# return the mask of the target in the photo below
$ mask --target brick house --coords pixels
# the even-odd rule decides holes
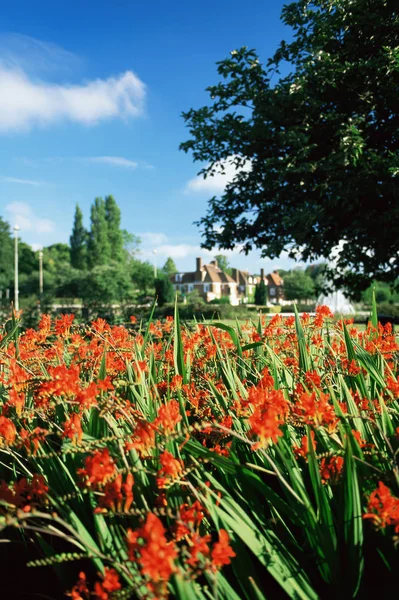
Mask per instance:
[[[255,287],[259,279],[245,271],[233,268],[232,271],[232,278],[236,281],[239,301],[243,303],[250,303],[254,300]]]
[[[196,258],[196,270],[192,272],[179,272],[171,276],[171,281],[175,290],[180,292],[185,295],[196,290],[205,301],[209,302],[214,299],[219,299],[223,297],[228,297],[231,304],[235,305],[239,303],[238,296],[238,286],[237,281],[224,272],[219,268],[216,259],[209,264],[203,264],[201,258]]]
[[[284,300],[284,282],[276,270],[266,276],[267,289],[268,293],[268,301],[274,304],[279,304],[280,300]],[[263,268],[261,271],[261,278],[263,275]]]

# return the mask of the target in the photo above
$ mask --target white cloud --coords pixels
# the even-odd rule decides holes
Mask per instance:
[[[24,131],[36,126],[45,126],[62,121],[70,121],[92,126],[101,120],[119,117],[123,118],[140,116],[143,111],[145,95],[145,85],[133,72],[128,71],[117,77],[111,77],[107,79],[98,79],[79,85],[75,84],[63,85],[32,80],[21,68],[10,68],[0,63],[0,134],[12,131]]]
[[[44,182],[43,182],[32,180],[17,178],[5,176],[0,176],[0,180],[9,183],[13,183],[25,185],[35,186],[39,186],[44,185]]]
[[[135,169],[138,167],[138,163],[129,159],[123,157],[113,156],[97,156],[95,157],[89,157],[86,159],[90,162],[94,163],[107,164],[113,166],[121,167],[129,169]]]
[[[227,184],[234,180],[238,172],[249,172],[251,169],[251,163],[248,159],[238,170],[234,162],[237,157],[233,155],[218,165],[217,171],[213,176],[209,176],[205,179],[201,176],[194,177],[188,181],[186,188],[186,192],[213,193],[219,193],[223,192]]]
[[[12,225],[18,225],[22,231],[29,231],[40,234],[44,234],[53,232],[55,228],[54,222],[49,219],[37,217],[32,208],[28,203],[20,202],[14,202],[5,206],[5,210],[8,214],[8,219]]]
[[[159,232],[145,232],[138,235],[144,245],[151,247],[159,246],[168,242],[168,237],[165,233]]]

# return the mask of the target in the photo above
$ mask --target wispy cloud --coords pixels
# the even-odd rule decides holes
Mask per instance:
[[[111,77],[107,79],[98,79],[81,84],[63,84],[49,83],[37,81],[31,78],[19,67],[10,68],[0,63],[0,133],[20,131],[25,131],[37,126],[47,126],[64,121],[74,122],[86,125],[93,125],[105,119],[118,118],[131,118],[138,117],[143,113],[146,90],[144,83],[130,70],[116,77]]]
[[[130,169],[135,169],[139,166],[138,162],[123,157],[115,156],[95,156],[91,157],[87,157],[87,159],[82,159],[94,163],[107,164],[107,165],[125,168]]]
[[[218,165],[217,170],[213,176],[208,176],[206,179],[200,175],[189,180],[186,186],[186,192],[211,193],[222,193],[224,190],[227,184],[234,180],[234,179],[239,172],[249,172],[251,169],[251,162],[247,161],[238,169],[235,163],[237,156],[233,155]]]
[[[30,204],[23,202],[14,202],[5,206],[5,210],[9,221],[13,224],[18,224],[22,231],[28,231],[40,234],[44,234],[53,232],[55,228],[54,222],[49,219],[38,217]]]
[[[75,75],[80,71],[83,64],[82,59],[73,53],[64,49],[56,44],[37,39],[23,34],[12,32],[5,32],[0,34],[0,55],[2,65],[10,69],[21,69],[31,77],[50,77],[55,76],[59,79],[61,77]]]
[[[0,181],[11,183],[26,185],[33,186],[38,186],[45,185],[45,183],[44,182],[26,179],[12,177],[4,176],[0,176]]]

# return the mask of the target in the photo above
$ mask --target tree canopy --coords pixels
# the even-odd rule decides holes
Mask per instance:
[[[163,273],[168,277],[169,277],[177,273],[177,269],[176,265],[174,261],[171,257],[168,257],[163,267],[162,268]]]
[[[70,244],[71,262],[72,266],[78,269],[82,269],[85,268],[87,261],[87,243],[88,233],[83,224],[83,215],[80,207],[76,205],[73,228],[70,238]]]
[[[273,57],[262,65],[256,52],[245,47],[232,52],[230,57],[217,64],[221,82],[208,88],[211,98],[210,105],[183,113],[191,138],[180,146],[185,152],[192,151],[194,160],[207,163],[201,172],[206,178],[224,170],[230,162],[237,172],[221,195],[210,200],[208,214],[198,222],[203,230],[205,248],[231,249],[240,243],[245,253],[257,247],[265,257],[275,258],[287,250],[290,257],[308,262],[334,256],[333,267],[329,269],[329,278],[355,292],[366,287],[372,279],[394,282],[399,274],[399,14],[396,0],[299,0],[284,6],[282,13],[282,21],[293,29],[293,42],[282,42]]]
[[[229,265],[229,261],[228,259],[225,255],[221,254],[218,254],[214,256],[218,264],[218,267],[224,272],[230,275],[232,274],[232,269]]]
[[[314,282],[310,275],[301,269],[295,269],[284,275],[284,296],[287,301],[299,301],[314,298],[315,292],[315,287]]]

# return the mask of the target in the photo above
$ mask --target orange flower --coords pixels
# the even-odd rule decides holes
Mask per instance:
[[[15,442],[17,430],[14,424],[11,420],[4,416],[0,415],[0,446],[4,445],[11,445]]]
[[[129,554],[129,559],[135,562],[136,558],[141,566],[141,571],[143,575],[148,577],[152,582],[168,581],[176,569],[173,561],[177,556],[177,552],[173,542],[168,542],[165,536],[166,531],[158,517],[152,513],[148,513],[145,524],[136,531],[128,530],[128,538],[127,538]]]
[[[154,423],[158,427],[162,427],[165,434],[172,433],[175,429],[176,425],[182,420],[179,403],[175,400],[171,400],[166,404],[161,406],[158,412],[158,416]]]
[[[183,468],[182,463],[180,460],[175,459],[173,455],[169,451],[164,451],[159,458],[161,464],[161,468],[158,472],[157,485],[161,488],[175,479],[178,478],[181,473]]]
[[[111,597],[109,594],[122,588],[120,581],[118,573],[112,568],[105,567],[105,570],[102,582],[96,582],[94,586],[94,598],[98,598],[100,600],[107,600]]]
[[[81,443],[83,434],[83,431],[81,425],[81,415],[74,413],[64,424],[64,429],[62,437],[66,437],[72,440],[72,442],[78,441],[78,443]]]
[[[95,487],[103,485],[112,477],[116,474],[116,467],[112,458],[109,454],[108,447],[102,450],[96,452],[92,455],[85,458],[85,469],[79,469],[77,473],[84,478],[87,486],[90,487]]]
[[[219,541],[215,543],[211,554],[212,558],[212,565],[215,570],[219,567],[230,564],[231,560],[230,559],[235,557],[236,555],[232,549],[229,544],[229,536],[227,532],[222,528],[219,532]]]
[[[320,473],[323,484],[330,482],[332,484],[336,484],[343,471],[344,461],[343,457],[339,456],[331,456],[333,457],[323,458],[320,463]]]
[[[378,488],[372,492],[369,498],[368,507],[369,512],[363,515],[363,518],[368,519],[372,519],[376,528],[384,529],[388,526],[394,526],[395,533],[399,533],[399,500],[397,497],[393,496],[390,490],[381,480],[378,484]]]

